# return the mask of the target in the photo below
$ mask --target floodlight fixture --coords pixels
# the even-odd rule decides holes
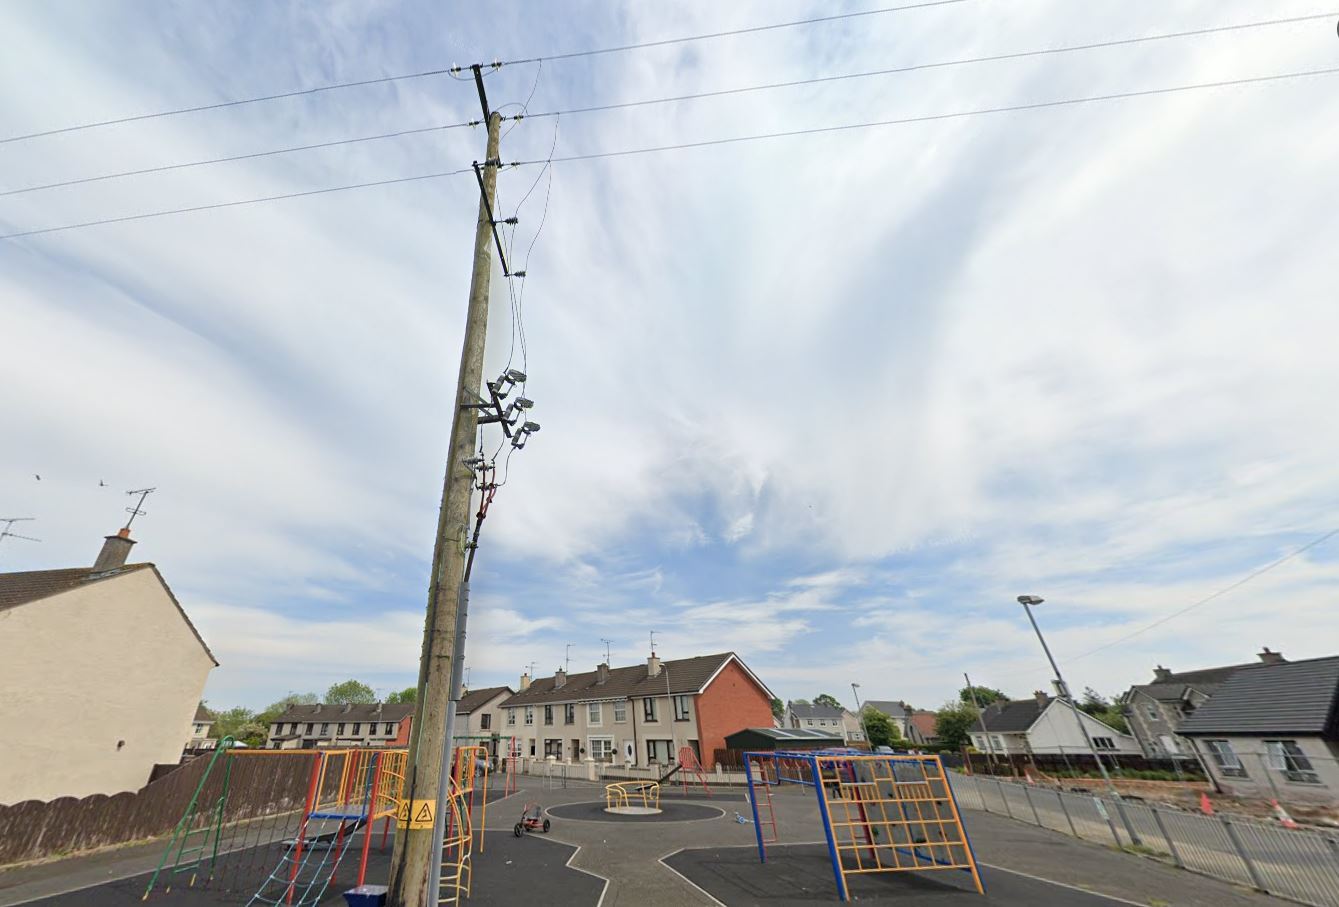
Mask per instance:
[[[1018,602],[1026,606],[1034,606],[1039,605],[1045,601],[1042,597],[1031,595],[1021,595],[1016,598]]]
[[[522,425],[522,430],[527,433],[535,433],[539,431],[541,427],[537,422],[527,421]]]
[[[518,410],[526,410],[530,409],[534,406],[534,402],[528,398],[518,397],[513,402],[511,405]]]
[[[503,376],[512,382],[517,383],[522,383],[527,380],[527,376],[525,372],[517,369],[507,369]]]

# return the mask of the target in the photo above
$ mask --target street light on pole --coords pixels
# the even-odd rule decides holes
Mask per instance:
[[[1141,843],[1121,805],[1122,799],[1098,753],[1078,708],[1056,662],[1049,649],[1032,612],[1031,608],[1043,603],[1045,599],[1034,595],[1020,595],[1016,599],[1023,607],[1053,671],[1059,696],[1069,707],[1116,805],[1133,843]]]
[[[859,683],[853,682],[851,684],[857,707],[857,712],[866,741],[870,748],[873,752],[873,744],[869,734],[867,725],[858,693]]]

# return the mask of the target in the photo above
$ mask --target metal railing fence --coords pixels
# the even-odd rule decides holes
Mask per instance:
[[[1305,829],[1289,829],[1246,818],[1220,815],[1210,816],[1126,800],[1118,803],[1108,798],[982,776],[952,774],[950,780],[960,806],[994,813],[1090,841],[1159,857],[1187,870],[1317,907],[1339,907],[1339,834]]]

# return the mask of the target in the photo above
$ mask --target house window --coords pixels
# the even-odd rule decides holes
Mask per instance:
[[[314,723],[307,723],[306,728],[306,733],[311,736],[314,732]]]
[[[529,738],[529,755],[533,758],[536,754],[536,740],[533,738]]]
[[[343,721],[337,724],[337,736],[343,736],[345,733],[346,725]]]
[[[1309,759],[1298,746],[1295,740],[1265,740],[1269,768],[1283,773],[1288,780],[1300,783],[1319,784],[1320,779]]]
[[[588,750],[591,758],[598,763],[613,763],[613,738],[606,736],[593,736],[588,738]]]
[[[515,708],[506,709],[506,724],[509,726],[515,726]]]
[[[329,723],[322,723],[320,727],[320,736],[328,736],[330,727]]]
[[[613,710],[614,712],[614,721],[617,723],[622,723],[627,721],[627,702],[614,702]]]
[[[553,708],[550,704],[543,707],[544,713],[543,711],[544,718],[543,723],[546,725],[553,725],[554,721]]]
[[[1005,751],[1005,745],[1003,739],[997,735],[991,735],[991,741],[994,748],[1000,751]]]
[[[385,723],[384,732],[387,735],[392,735],[396,733],[396,724],[387,722],[389,723]]]
[[[1092,738],[1093,744],[1097,750],[1114,751],[1116,748],[1113,739],[1109,737],[1098,736]]]
[[[480,722],[480,728],[483,730],[487,730],[491,729],[491,713],[485,713],[481,715]]]
[[[1149,720],[1155,721],[1159,719],[1159,713],[1156,705],[1151,703],[1145,704],[1145,711]]]
[[[352,729],[352,734],[356,736],[361,734],[361,723],[354,723]]]
[[[806,725],[810,727],[812,727],[814,723],[812,719],[806,719]]]
[[[552,756],[556,759],[562,759],[562,739],[546,739],[544,743],[544,753],[545,757]]]
[[[534,723],[534,706],[524,706],[524,724],[531,727]],[[534,756],[533,745],[531,755]]]
[[[290,727],[289,734],[297,734],[298,730],[298,723],[290,723]],[[308,734],[311,730],[311,725],[308,725]]]
[[[602,725],[602,707],[600,703],[587,703],[587,723],[591,726],[598,726]],[[609,744],[612,748],[612,739]],[[600,761],[597,757],[597,761]]]
[[[688,721],[690,716],[690,696],[684,695],[679,695],[674,697],[674,716],[676,721]]]
[[[569,703],[564,706],[564,722],[567,726],[575,723],[575,705]]]
[[[1217,767],[1220,773],[1226,776],[1247,777],[1247,774],[1239,759],[1233,750],[1229,740],[1206,740],[1205,745],[1209,752],[1211,758]]]
[[[650,739],[646,741],[646,749],[648,762],[656,762],[667,765],[672,761],[672,741],[668,740],[658,740]]]
[[[643,700],[644,720],[650,722],[658,721],[657,716],[656,700],[652,698],[648,697]]]

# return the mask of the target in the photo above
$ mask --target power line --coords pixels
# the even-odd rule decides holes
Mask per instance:
[[[0,197],[113,179],[264,157],[309,150],[320,149],[480,125],[482,121],[476,121],[438,125],[305,145],[296,146],[198,161],[164,165],[141,169],[106,174],[8,190],[0,190]]]
[[[999,62],[1185,38],[1333,18],[1338,12],[1266,20],[1089,43],[908,65],[899,67],[801,79],[642,100],[588,106],[523,115],[526,119],[606,111],[787,88],[982,63]]]
[[[968,1],[964,0],[928,0],[919,3],[879,8],[742,28],[711,33],[616,46],[612,47],[506,61],[496,64],[500,66],[557,61],[665,46],[724,37],[734,36],[890,13],[951,5]]]
[[[96,121],[0,138],[2,144],[120,124],[206,111],[228,108],[343,89],[444,75],[454,78],[469,67],[452,66],[447,67],[319,86],[232,100]],[[930,0],[924,2],[744,28],[721,32],[549,56],[487,64],[493,71],[502,66],[551,60],[562,60],[695,41],[902,11],[961,3],[968,0]]]
[[[1339,66],[1262,76],[1065,99],[902,118],[724,138],[685,143],[573,155],[553,158],[551,163],[559,163],[733,144],[760,140],[810,135],[877,127],[913,124],[993,114],[1035,110],[1233,86],[1339,73]],[[510,161],[509,166],[523,166],[549,163],[543,160]]]
[[[338,192],[342,191],[453,176],[473,172],[471,167],[456,170],[416,175],[262,197],[150,212],[6,234],[0,234],[0,240],[9,239],[59,232],[87,227],[232,207]]]
[[[1143,627],[1070,659],[1070,661],[1083,659],[1120,644],[1198,608],[1242,586],[1339,534],[1339,527],[1318,537],[1278,559],[1248,574],[1239,580],[1185,607],[1171,613]]]
[[[579,154],[540,160],[513,161],[506,165],[514,167],[580,161],[727,145],[754,141],[828,133],[868,128],[905,125],[994,114],[1047,109],[1118,100],[1336,74],[1339,66],[1268,75],[1125,92],[902,118],[724,138],[641,148]],[[418,175],[231,202],[167,210],[0,235],[0,240],[57,232],[91,226],[278,200],[360,188],[436,178],[472,172],[472,167],[458,170]]]
[[[538,84],[542,62],[526,103],[513,105],[521,108],[521,114],[503,118],[513,120],[512,129],[523,119],[556,117],[575,114],[607,111],[741,94],[975,64],[1007,61],[1193,37],[1332,18],[1339,12],[1295,17],[1281,18],[1082,44],[931,62],[892,68],[785,81],[656,98],[571,108],[530,114],[527,108]],[[1,197],[113,179],[319,149],[480,125],[481,119],[465,122],[439,125],[204,160],[125,171],[0,191]]]

